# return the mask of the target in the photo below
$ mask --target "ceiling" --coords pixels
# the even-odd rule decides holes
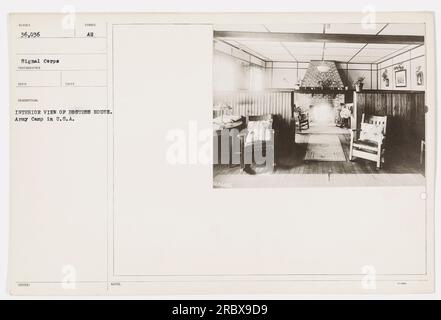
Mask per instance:
[[[232,38],[223,38],[220,40],[239,48],[266,61],[281,61],[286,62],[290,61],[305,62],[324,59],[348,63],[377,63],[415,47],[420,46],[420,44],[343,43],[329,42],[284,42],[261,40],[254,38],[251,39],[230,37]],[[365,26],[361,24],[308,24],[274,25],[270,24],[260,25],[214,25],[214,31],[234,31],[243,32],[282,33],[345,34],[376,35],[393,35],[424,36],[425,30],[425,24],[405,24],[377,23],[379,24]]]

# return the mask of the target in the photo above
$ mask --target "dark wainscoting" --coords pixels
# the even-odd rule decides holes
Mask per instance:
[[[387,125],[387,140],[395,142],[406,142],[418,144],[425,135],[425,92],[417,91],[388,91],[368,90],[370,91],[354,92],[354,106],[357,111],[357,128],[360,128],[361,117],[363,113],[370,115],[388,116]]]

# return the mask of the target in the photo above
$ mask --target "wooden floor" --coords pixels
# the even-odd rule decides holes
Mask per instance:
[[[389,180],[393,185],[397,185],[395,181],[391,181],[395,177],[398,179],[404,178],[403,184],[408,185],[407,179],[411,179],[411,184],[415,183],[420,184],[424,179],[424,168],[419,162],[419,154],[417,146],[402,145],[400,146],[388,146],[383,167],[378,170],[374,162],[362,159],[356,159],[353,161],[349,161],[350,134],[337,134],[347,161],[304,161],[307,143],[301,143],[308,140],[297,134],[296,139],[297,143],[285,143],[285,148],[279,148],[279,152],[276,156],[276,167],[271,170],[262,166],[252,166],[251,169],[251,175],[320,175],[326,176],[343,175],[357,175],[356,181],[358,181],[357,185],[361,185],[368,184],[374,177],[377,181],[384,180],[386,185]],[[241,172],[240,166],[236,165],[231,167],[227,165],[215,165],[213,171],[214,179],[215,183],[221,183],[225,176],[238,175],[250,175],[250,174]],[[351,179],[355,181],[355,177],[347,177],[347,179]]]

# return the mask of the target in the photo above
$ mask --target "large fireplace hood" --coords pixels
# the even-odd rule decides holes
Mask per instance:
[[[311,61],[303,79],[301,83],[301,87],[312,88],[343,88],[344,84],[334,61],[313,60]],[[327,70],[326,72],[320,71],[318,70]]]

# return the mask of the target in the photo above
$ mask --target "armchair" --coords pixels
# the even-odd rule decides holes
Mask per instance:
[[[363,112],[360,129],[353,129],[351,132],[350,149],[349,160],[352,161],[354,157],[357,157],[376,162],[377,169],[380,169],[382,164],[384,161],[385,145],[384,145],[386,133],[387,116],[366,116]]]

